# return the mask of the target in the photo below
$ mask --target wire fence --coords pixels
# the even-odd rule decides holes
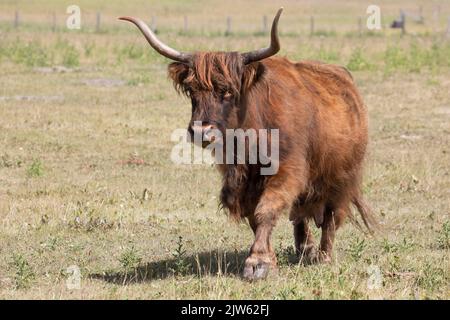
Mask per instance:
[[[447,19],[445,26],[442,22],[441,13],[437,11],[428,19],[429,25],[425,26],[425,19],[420,8],[418,13],[400,10],[399,19],[383,19],[380,29],[370,30],[366,24],[366,17],[360,16],[353,18],[354,24],[348,23],[353,19],[348,19],[347,24],[338,23],[334,25],[329,21],[324,23],[323,18],[312,15],[308,17],[303,16],[298,18],[294,28],[290,22],[290,28],[281,29],[280,34],[295,36],[307,34],[321,36],[341,34],[353,34],[361,36],[367,33],[377,33],[384,34],[387,30],[400,29],[399,33],[404,34],[408,33],[410,25],[414,33],[423,33],[450,36],[450,14]],[[156,33],[163,32],[175,32],[187,35],[199,35],[206,34],[230,36],[235,35],[264,35],[270,33],[270,19],[266,14],[261,17],[259,25],[240,22],[236,23],[232,16],[227,16],[213,25],[200,26],[191,22],[189,16],[185,15],[180,17],[180,22],[175,25],[159,25],[157,17],[153,15],[147,22],[152,30]],[[69,31],[66,22],[68,15],[58,15],[54,12],[38,19],[28,19],[17,9],[10,18],[4,15],[0,19],[0,29],[26,29],[49,30],[53,32]],[[98,12],[83,13],[82,26],[80,31],[104,33],[127,28],[120,25],[116,18]]]

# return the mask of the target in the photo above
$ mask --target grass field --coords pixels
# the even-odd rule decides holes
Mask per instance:
[[[375,298],[398,299],[449,299],[450,292],[450,40],[443,35],[450,6],[446,1],[433,1],[441,6],[440,20],[432,20],[434,6],[426,1],[380,1],[384,26],[397,16],[400,8],[415,10],[422,4],[426,19],[423,25],[409,23],[406,36],[400,37],[399,31],[386,29],[357,35],[357,17],[365,15],[366,4],[360,1],[234,1],[226,5],[219,1],[93,1],[78,1],[86,20],[80,31],[64,29],[65,5],[55,0],[39,1],[1,1],[0,10],[0,299],[78,299],[83,298],[118,299],[204,298],[211,299],[358,299]],[[272,16],[281,4],[286,7],[280,22],[282,54],[294,60],[313,58],[347,66],[352,71],[369,111],[370,125],[370,145],[365,168],[364,191],[383,229],[374,237],[367,237],[349,222],[338,232],[334,260],[331,265],[304,266],[298,264],[293,253],[292,228],[286,216],[280,220],[273,237],[279,263],[279,273],[264,281],[249,283],[240,279],[240,272],[253,237],[248,225],[232,223],[218,207],[220,176],[213,167],[205,165],[174,165],[170,159],[172,130],[186,127],[190,116],[190,102],[176,94],[165,73],[168,61],[151,50],[134,27],[114,19],[120,15],[156,16],[161,39],[182,50],[242,50],[265,46],[269,37],[260,32],[262,15]],[[67,285],[73,277],[71,265],[81,272],[81,286],[72,289]],[[227,14],[233,17],[233,33],[227,36],[223,34]],[[102,11],[102,31],[94,32],[96,11]],[[52,33],[49,15],[57,11],[58,30]],[[309,15],[316,16],[316,34],[309,36]],[[15,10],[21,10],[21,23],[18,28],[11,27]],[[189,30],[183,32],[183,17],[189,15]]]

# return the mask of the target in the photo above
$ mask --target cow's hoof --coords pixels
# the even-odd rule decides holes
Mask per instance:
[[[252,265],[246,265],[244,269],[243,276],[243,278],[250,281],[262,279],[265,279],[269,273],[270,265],[266,263],[261,263],[254,266]]]
[[[327,253],[329,252],[321,251],[319,249],[318,254],[318,263],[329,264],[333,263],[332,262],[331,254]]]
[[[309,250],[303,251],[303,253],[299,255],[300,257],[300,262],[305,264],[307,265],[314,264],[318,264],[325,263],[323,264],[331,263],[332,261],[330,254],[324,251],[318,250],[315,248],[309,248]]]
[[[311,246],[299,248],[297,251],[297,254],[299,258],[299,262],[305,264],[305,265],[314,264],[318,262],[318,259],[319,253],[315,246],[311,245]]]

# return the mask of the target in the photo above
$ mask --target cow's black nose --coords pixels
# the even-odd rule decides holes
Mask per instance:
[[[189,128],[190,131],[194,136],[197,135],[201,137],[203,141],[207,141],[211,142],[214,138],[212,134],[213,130],[214,130],[214,126],[210,124],[201,124],[196,122],[196,123]]]

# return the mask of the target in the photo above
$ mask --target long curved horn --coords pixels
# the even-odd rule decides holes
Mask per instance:
[[[118,19],[128,21],[134,24],[138,27],[145,37],[149,43],[157,52],[166,57],[173,60],[186,63],[190,62],[192,58],[192,55],[188,53],[179,52],[175,49],[171,48],[159,40],[146,23],[141,20],[137,18],[131,17],[121,17]]]
[[[280,49],[280,44],[278,36],[278,22],[281,14],[283,10],[283,6],[278,11],[273,21],[271,31],[271,42],[269,47],[249,52],[243,53],[242,55],[244,64],[247,64],[267,58],[276,54]]]

